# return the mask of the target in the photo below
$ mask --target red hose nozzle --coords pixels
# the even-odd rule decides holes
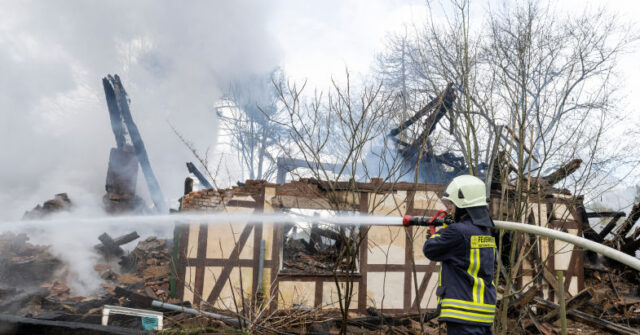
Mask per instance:
[[[431,218],[424,217],[418,216],[404,215],[402,222],[403,226],[407,227],[412,226],[442,226],[446,224],[449,225],[455,222],[452,220],[446,217],[447,213],[443,211],[439,211],[438,213]]]

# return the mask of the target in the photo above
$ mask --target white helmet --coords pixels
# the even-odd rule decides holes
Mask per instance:
[[[486,187],[484,182],[480,179],[474,176],[468,175],[462,175],[453,179],[446,189],[443,198],[451,201],[459,208],[464,208],[482,206],[488,205],[486,194]]]
[[[493,223],[489,215],[488,206],[488,199],[486,195],[486,187],[484,182],[480,179],[474,176],[468,175],[461,175],[452,180],[445,190],[443,199],[449,200],[458,208],[464,208],[469,214],[474,224],[481,226],[492,227]]]

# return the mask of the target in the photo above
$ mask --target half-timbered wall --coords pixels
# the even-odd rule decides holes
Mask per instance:
[[[282,225],[270,223],[232,222],[220,224],[203,224],[191,222],[176,226],[179,238],[178,279],[185,285],[178,285],[177,296],[198,306],[205,300],[216,309],[242,309],[241,303],[255,299],[254,287],[258,287],[258,266],[261,240],[265,241],[263,282],[264,298],[274,308],[289,308],[299,305],[321,308],[339,308],[335,278],[331,275],[281,273],[282,249]],[[425,258],[421,251],[426,229],[417,227],[375,226],[362,226],[366,232],[359,253],[359,272],[356,276],[351,308],[364,312],[366,307],[373,306],[387,313],[407,312],[416,309],[418,302],[423,309],[436,309],[435,289],[438,279],[438,264]],[[330,209],[329,202],[322,195],[322,185],[316,182],[294,182],[283,185],[270,184],[260,181],[247,181],[246,185],[224,192],[208,190],[190,193],[182,199],[182,211],[243,212],[276,212],[286,208]],[[400,183],[394,184],[383,184],[375,182],[345,186],[342,192],[339,185],[331,190],[340,198],[346,209],[377,215],[401,217],[405,214],[427,216],[444,207],[440,199],[445,186],[437,185]],[[557,269],[565,271],[568,294],[575,294],[583,287],[582,252],[559,241],[551,243],[543,239],[541,243],[543,258],[549,256],[548,269],[552,274]],[[579,234],[579,218],[569,200],[561,198],[548,198],[542,205],[532,204],[529,212],[533,223]],[[523,262],[520,286],[531,280],[531,263]],[[492,201],[492,215],[498,215],[497,201]],[[553,293],[546,289],[547,296]]]

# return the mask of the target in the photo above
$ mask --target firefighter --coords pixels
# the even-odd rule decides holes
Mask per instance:
[[[443,199],[456,223],[445,227],[432,236],[428,236],[423,248],[424,255],[431,260],[441,262],[438,287],[436,293],[438,298],[439,322],[446,323],[447,335],[482,335],[491,334],[496,305],[496,290],[493,282],[496,244],[491,229],[494,225],[489,215],[485,184],[479,178],[469,175],[462,175],[453,179],[446,189]]]

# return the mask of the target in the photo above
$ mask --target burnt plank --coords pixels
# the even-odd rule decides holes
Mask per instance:
[[[117,237],[114,241],[108,233],[104,233],[97,238],[103,243],[93,247],[107,257],[112,256],[120,256],[124,254],[124,251],[119,246],[130,242],[140,237],[136,231]]]
[[[602,230],[602,231],[598,233],[597,239],[594,241],[601,243],[605,238],[615,227],[620,218],[624,217],[626,214],[623,212],[617,212],[609,222]],[[587,216],[588,216],[593,213],[588,213]]]
[[[103,243],[95,248],[99,250],[106,256],[120,256],[125,252],[114,241],[109,234],[103,233],[97,238]]]
[[[541,178],[549,185],[553,185],[559,182],[564,179],[570,175],[578,169],[582,163],[582,159],[575,159],[564,165],[557,170],[550,174]]]
[[[592,218],[611,217],[622,217],[626,215],[624,212],[604,211],[601,211],[597,212],[588,212],[587,215],[588,218]]]
[[[139,238],[140,237],[136,231],[118,237],[114,240],[113,240],[115,244],[119,246],[125,244],[126,244]]]
[[[205,177],[196,167],[192,162],[188,162],[186,163],[188,171],[194,175],[198,179],[202,186],[203,186],[207,189],[213,189],[213,187]]]
[[[575,296],[567,300],[566,305],[566,311],[568,312],[575,309],[579,308],[588,302],[593,296],[593,289],[589,288],[582,291]],[[540,319],[544,322],[548,322],[550,323],[556,320],[559,316],[559,309],[553,309],[548,313]]]
[[[634,335],[640,334],[637,330],[596,317],[587,313],[576,310],[567,311],[567,317],[571,319],[594,327],[608,332],[613,334]],[[541,298],[537,297],[534,299],[538,305],[547,309],[553,310],[560,308],[557,304]]]
[[[632,208],[629,215],[626,220],[622,223],[620,227],[616,233],[616,239],[622,240],[626,236],[633,226],[636,221],[640,218],[640,203],[636,203]]]

